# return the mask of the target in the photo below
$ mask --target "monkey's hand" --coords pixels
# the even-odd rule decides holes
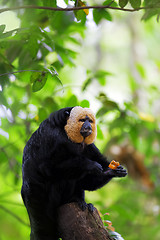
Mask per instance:
[[[96,162],[92,162],[88,167],[88,169],[90,173],[94,173],[99,174],[103,172],[103,167],[101,166],[102,165]]]
[[[126,169],[125,169],[120,165],[115,169],[108,168],[106,172],[105,170],[105,174],[112,177],[124,177],[128,174],[127,173]]]

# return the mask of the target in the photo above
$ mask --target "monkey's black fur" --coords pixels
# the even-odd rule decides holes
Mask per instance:
[[[30,218],[31,228],[31,240],[58,240],[58,233],[56,224],[57,214],[57,208],[63,204],[77,201],[83,210],[87,205],[84,199],[84,190],[95,190],[103,186],[107,183],[114,177],[123,177],[127,174],[121,165],[115,170],[108,168],[109,163],[98,150],[94,144],[87,145],[80,143],[74,143],[70,141],[64,129],[71,110],[73,108],[64,108],[50,115],[50,117],[41,123],[37,131],[35,131],[27,143],[24,149],[22,170],[23,174],[22,197]],[[92,205],[88,206],[92,209]]]

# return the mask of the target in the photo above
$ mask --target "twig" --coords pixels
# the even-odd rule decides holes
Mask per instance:
[[[153,6],[147,7],[141,7],[133,9],[127,8],[115,7],[108,5],[103,5],[87,6],[71,7],[64,8],[56,7],[39,6],[33,5],[29,5],[14,7],[12,7],[0,9],[0,13],[7,12],[5,11],[10,11],[24,9],[39,9],[55,11],[75,11],[87,9],[106,9],[117,10],[129,12],[133,12],[143,10],[151,9],[155,9],[160,8],[160,7],[151,7]]]
[[[42,72],[44,71],[36,70],[20,70],[12,72],[11,72],[0,74],[0,77],[5,75],[9,75],[23,72]]]
[[[0,205],[0,209],[1,209],[15,218],[21,223],[26,226],[29,227],[30,227],[29,224],[28,224],[25,222],[15,214],[11,211],[4,207],[5,206]]]

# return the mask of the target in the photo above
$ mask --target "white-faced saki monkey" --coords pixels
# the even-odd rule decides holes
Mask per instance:
[[[87,208],[92,212],[94,208],[93,205],[85,203],[84,191],[86,190],[93,191],[105,185],[114,177],[124,177],[127,173],[125,169],[120,165],[115,169],[109,168],[109,163],[105,157],[100,152],[97,147],[93,143],[96,137],[96,121],[95,116],[89,108],[84,108],[77,106],[64,108],[51,114],[48,119],[44,120],[33,134],[27,143],[24,149],[22,170],[23,174],[23,183],[21,192],[23,200],[28,212],[31,226],[31,240],[57,240],[59,236],[57,230],[56,222],[57,216],[57,208],[64,204],[72,202],[77,202],[83,211]]]

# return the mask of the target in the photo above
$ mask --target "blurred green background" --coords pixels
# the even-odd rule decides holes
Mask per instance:
[[[21,168],[23,149],[26,142],[39,125],[50,113],[63,107],[80,105],[84,107],[90,107],[96,114],[98,129],[96,144],[105,155],[120,162],[128,169],[128,176],[124,179],[115,179],[98,191],[86,193],[86,200],[93,203],[101,213],[102,219],[111,221],[114,228],[125,240],[153,239],[160,240],[160,104],[160,49],[159,10],[160,2],[155,0],[151,1],[111,1],[90,1],[85,2],[79,1],[77,6],[98,4],[118,8],[122,10],[102,9],[96,9],[87,11],[61,12],[33,9],[25,9],[5,11],[0,14],[0,240],[29,239],[30,231],[28,217],[20,196],[21,182]],[[7,7],[16,7],[26,5],[34,5],[54,7],[58,6],[63,7],[69,6],[74,7],[76,1],[26,0],[13,1],[0,0],[0,9]],[[141,7],[149,7],[149,9],[132,12],[123,11],[123,7],[133,9]]]

